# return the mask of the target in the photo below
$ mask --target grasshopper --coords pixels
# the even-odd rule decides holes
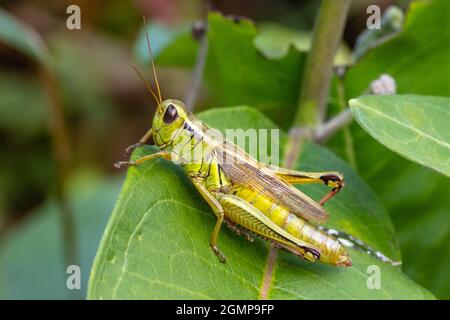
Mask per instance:
[[[153,119],[152,126],[138,142],[127,148],[128,155],[135,148],[146,143],[151,138],[161,151],[135,160],[115,163],[116,168],[139,165],[144,162],[159,158],[170,160],[182,166],[193,185],[211,208],[217,218],[210,240],[210,246],[221,262],[225,262],[226,258],[217,245],[219,233],[224,223],[238,234],[243,234],[251,241],[254,234],[277,245],[308,261],[318,261],[337,266],[352,266],[352,261],[341,238],[346,238],[382,260],[392,262],[388,258],[377,252],[372,251],[350,236],[318,226],[312,223],[324,223],[328,217],[323,205],[345,186],[343,174],[334,171],[326,172],[306,172],[290,170],[267,165],[259,162],[234,144],[219,135],[206,124],[187,111],[182,101],[170,99],[162,99],[153,58],[151,60],[157,90],[157,94],[135,67],[135,70],[145,83],[147,88],[156,100],[157,106]],[[322,183],[333,189],[317,203],[292,185],[308,183]],[[148,49],[151,57],[150,37],[146,34]]]

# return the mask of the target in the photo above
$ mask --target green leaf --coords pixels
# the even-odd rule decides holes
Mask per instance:
[[[297,50],[301,52],[307,52],[311,49],[312,33],[293,29],[281,25],[270,23],[267,23],[259,25],[259,32],[253,41],[256,48],[266,57],[270,59],[280,59],[288,54],[290,46],[292,46]],[[335,65],[348,65],[354,62],[351,56],[351,52],[343,42],[339,48],[334,61]]]
[[[353,114],[358,122],[370,135],[390,149],[413,161],[433,169],[450,177],[450,132],[447,121],[450,114],[450,99],[441,97],[431,97],[412,95],[398,95],[394,96],[386,95],[384,96],[364,96],[360,98],[350,100],[350,106]]]
[[[47,65],[49,58],[47,49],[38,33],[21,22],[16,18],[6,11],[0,8],[0,41],[24,54],[34,60],[43,65]]]
[[[265,273],[268,244],[257,239],[252,244],[224,228],[220,235],[218,245],[228,258],[227,264],[220,264],[208,244],[215,221],[213,213],[195,190],[182,170],[170,162],[158,160],[137,167],[130,168],[121,193],[105,232],[91,272],[88,293],[89,299],[184,299],[255,299],[261,296],[261,286]],[[380,262],[371,256],[351,250],[354,266],[347,268],[338,268],[317,263],[308,263],[286,252],[281,252],[275,266],[274,276],[270,281],[269,297],[276,299],[307,299],[392,298],[409,299],[434,298],[428,292],[415,284],[401,273],[400,269]],[[361,238],[375,248],[396,259],[399,255],[392,226],[388,216],[372,192],[347,165],[326,150],[314,145],[307,145],[298,167],[307,170],[337,169],[344,172],[348,187],[327,205],[331,218],[328,226],[340,228]],[[254,110],[244,107],[208,111],[198,116],[202,119],[217,128],[276,128],[272,122]],[[368,290],[367,284],[369,264],[379,266],[383,280],[381,290]],[[302,189],[316,199],[326,192],[325,186],[317,185]],[[154,148],[140,148],[135,151],[133,158],[152,152]],[[286,137],[283,133],[279,141],[285,141]]]
[[[448,272],[450,265],[450,209],[448,200],[450,196],[450,179],[411,162],[407,164],[402,161],[397,161],[399,168],[393,168],[401,174],[395,179],[385,179],[384,188],[380,195],[388,206],[389,211],[394,213],[392,217],[394,221],[400,243],[404,263],[403,268],[406,274],[423,286],[429,289],[440,299],[450,299],[450,279]]]
[[[184,24],[173,26],[169,26],[157,23],[150,23],[148,26],[148,33],[151,40],[152,49],[152,53],[156,59],[157,66],[174,66],[178,67],[189,68],[193,66],[196,59],[198,47],[198,43],[192,36],[189,26]],[[146,38],[143,28],[136,39],[134,51],[137,59],[145,63],[150,64],[150,58]]]
[[[297,101],[303,67],[307,54],[292,49],[280,60],[266,59],[254,45],[254,40],[258,33],[257,29],[251,21],[243,19],[236,23],[217,13],[210,13],[208,17],[208,41],[209,47],[205,74],[214,103],[219,106],[250,105],[260,110],[285,129],[290,125]]]

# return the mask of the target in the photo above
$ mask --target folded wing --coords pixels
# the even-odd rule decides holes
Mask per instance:
[[[297,189],[280,178],[268,168],[260,163],[234,144],[228,141],[224,140],[223,144],[218,145],[214,151],[219,160],[220,165],[226,175],[232,182],[248,186],[260,192],[269,198],[275,203],[285,208],[291,212],[307,220],[322,223],[328,221],[328,215],[324,208],[309,197]]]

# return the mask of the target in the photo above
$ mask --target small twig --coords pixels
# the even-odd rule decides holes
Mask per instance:
[[[208,49],[208,41],[206,33],[207,29],[206,23],[202,22],[196,22],[193,27],[193,36],[199,39],[200,43],[197,55],[196,63],[194,69],[191,84],[187,91],[185,99],[185,105],[188,111],[194,111],[194,105],[198,96],[202,82],[206,61]]]
[[[344,104],[345,102],[344,97],[340,97],[340,104],[343,110],[343,111],[325,123],[315,128],[313,136],[314,141],[318,143],[323,143],[331,136],[339,130],[351,122],[353,118],[352,114],[349,108],[345,108]],[[374,80],[370,83],[369,88],[364,92],[369,92],[376,95],[388,95],[396,93],[396,81],[388,74],[382,74],[380,77]]]
[[[264,273],[264,275],[261,286],[259,299],[263,300],[267,300],[269,296],[270,288],[271,285],[273,280],[275,264],[277,257],[278,253],[278,249],[276,245],[273,243],[271,243]]]
[[[349,108],[348,108],[343,111],[325,123],[317,127],[314,131],[314,135],[313,140],[318,143],[323,143],[331,136],[345,126],[350,123],[353,119],[352,113]]]

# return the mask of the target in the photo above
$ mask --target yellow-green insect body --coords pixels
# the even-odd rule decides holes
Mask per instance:
[[[305,259],[311,261],[317,260],[334,265],[345,266],[351,265],[351,260],[344,246],[334,237],[319,229],[300,216],[298,211],[294,213],[280,201],[282,195],[275,196],[266,190],[269,185],[260,185],[257,180],[265,174],[264,179],[269,179],[274,187],[300,197],[305,209],[319,212],[322,218],[326,213],[321,207],[282,179],[283,174],[295,182],[306,183],[323,182],[333,187],[340,187],[343,183],[342,176],[337,172],[317,173],[309,173],[290,171],[279,171],[281,177],[277,175],[277,169],[261,164],[230,142],[225,140],[192,114],[186,112],[182,102],[169,99],[159,104],[153,120],[153,125],[150,131],[154,141],[162,150],[157,156],[165,157],[182,166],[194,185],[213,210],[218,218],[211,240],[211,246],[216,254],[224,261],[225,257],[217,247],[217,238],[223,221],[232,227],[238,227],[243,232],[249,232],[271,241]],[[138,160],[137,163],[156,157],[151,155]],[[244,182],[241,176],[249,175]],[[241,171],[236,172],[235,167],[241,167]],[[308,217],[308,211],[302,214]],[[256,175],[252,177],[252,169]]]
[[[344,246],[333,236],[329,235],[312,224],[290,212],[281,206],[274,203],[266,197],[251,189],[243,187],[236,187],[237,191],[236,196],[244,199],[260,211],[278,226],[292,236],[308,244],[313,248],[319,249],[319,261],[330,264],[341,266],[347,266],[351,265],[351,260]],[[288,250],[308,260],[312,261],[317,260],[315,256],[306,251],[306,256],[303,248],[296,246],[293,240],[283,246]]]

